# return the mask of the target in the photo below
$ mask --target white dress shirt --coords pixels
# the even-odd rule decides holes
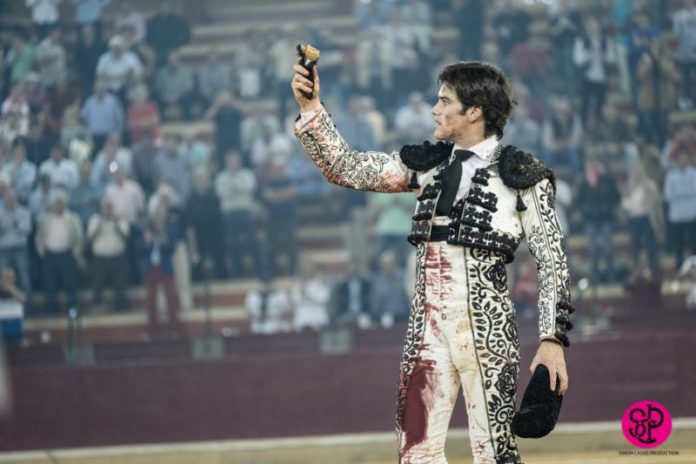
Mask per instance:
[[[462,174],[457,193],[455,197],[455,203],[467,195],[471,185],[471,181],[477,169],[486,167],[490,164],[494,153],[499,143],[497,136],[493,135],[477,144],[465,149],[475,154],[475,155],[462,162]],[[455,144],[452,150],[464,149],[463,147]]]

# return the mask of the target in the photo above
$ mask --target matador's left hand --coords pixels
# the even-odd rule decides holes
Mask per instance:
[[[568,378],[563,351],[563,347],[561,344],[551,340],[542,340],[536,354],[531,363],[530,370],[533,374],[537,364],[543,364],[548,368],[550,375],[550,390],[556,390],[557,374],[560,379],[560,388],[559,393],[564,396],[568,388]]]

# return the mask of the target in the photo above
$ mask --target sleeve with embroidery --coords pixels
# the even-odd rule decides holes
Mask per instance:
[[[570,302],[570,280],[563,237],[554,207],[554,187],[547,177],[521,193],[526,210],[520,212],[520,216],[530,251],[536,261],[539,285],[539,340],[552,339],[566,347],[570,345],[566,332],[573,327],[568,315],[575,311]]]
[[[326,110],[321,106],[313,116],[303,115],[297,122],[294,129],[297,138],[314,162],[329,181],[337,185],[360,190],[383,192],[409,192],[409,170],[400,159],[398,151],[390,154],[374,151],[359,152],[350,148],[338,131]]]

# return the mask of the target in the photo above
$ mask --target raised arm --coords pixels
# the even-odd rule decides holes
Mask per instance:
[[[319,101],[319,78],[317,68],[314,68],[314,81],[307,80],[308,73],[298,62],[294,67],[295,73],[291,87],[301,110],[301,116],[294,128],[296,136],[311,158],[329,181],[337,185],[360,190],[383,192],[409,192],[409,170],[401,160],[397,151],[389,154],[375,151],[359,152],[350,148],[340,134],[328,114]],[[305,92],[312,95],[311,99],[304,96]]]

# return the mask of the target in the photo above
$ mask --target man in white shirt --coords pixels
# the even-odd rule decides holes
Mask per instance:
[[[459,389],[463,388],[469,420],[469,434],[475,464],[521,464],[512,424],[520,360],[515,311],[507,287],[505,264],[510,263],[524,235],[537,264],[539,281],[539,347],[529,369],[533,371],[542,364],[548,368],[548,388],[563,396],[569,386],[562,347],[570,346],[566,332],[572,328],[568,315],[574,311],[570,303],[570,281],[560,228],[554,209],[555,183],[553,173],[533,155],[499,143],[512,109],[510,81],[496,68],[483,62],[462,62],[445,66],[438,78],[442,84],[437,103],[431,111],[435,121],[434,135],[441,143],[404,146],[399,152],[352,151],[320,102],[318,68],[314,68],[313,81],[298,60],[291,86],[301,112],[295,127],[296,136],[319,169],[331,183],[354,189],[392,193],[412,191],[419,195],[409,240],[416,248],[416,282],[400,370],[400,382],[397,398],[397,424],[400,464],[445,464],[444,447],[450,418]],[[536,427],[536,421],[531,426],[541,437],[551,429]]]
[[[664,185],[664,197],[668,204],[668,221],[672,231],[672,244],[676,258],[676,269],[680,268],[684,260],[684,248],[688,245],[692,253],[696,255],[696,168],[690,164],[690,158],[688,152],[684,151],[677,158],[677,167],[669,170],[666,175]]]
[[[109,42],[109,51],[103,54],[100,58],[97,64],[97,77],[105,82],[107,86],[112,92],[118,93],[127,85],[136,82],[140,79],[143,72],[142,64],[136,54],[126,48],[126,43],[123,37],[116,35]]]
[[[64,157],[64,148],[58,143],[52,147],[50,154],[50,158],[41,163],[39,170],[39,175],[47,175],[51,180],[51,185],[56,188],[62,188],[69,191],[77,186],[79,179],[79,173],[75,162]]]

